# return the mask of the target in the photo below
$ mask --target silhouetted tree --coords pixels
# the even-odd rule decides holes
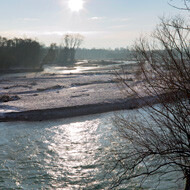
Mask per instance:
[[[118,117],[115,121],[117,127],[129,146],[126,152],[117,152],[117,162],[116,169],[121,168],[118,178],[114,186],[120,185],[123,181],[141,176],[145,179],[150,176],[159,174],[163,176],[169,173],[178,171],[182,173],[186,182],[185,186],[185,190],[190,190],[190,105],[189,101],[190,97],[190,38],[189,34],[190,30],[188,23],[184,22],[184,19],[178,17],[170,19],[162,19],[161,23],[157,28],[153,35],[154,40],[152,44],[149,39],[141,38],[135,47],[136,53],[136,59],[139,64],[141,73],[141,82],[139,86],[129,84],[126,80],[127,76],[117,75],[122,85],[124,91],[128,94],[130,93],[145,102],[149,106],[143,109],[147,114],[149,122],[141,123],[130,123],[128,119]],[[148,102],[142,97],[146,95],[154,97],[159,105],[154,107],[149,100]]]
[[[80,47],[79,46],[82,44],[84,37],[82,35],[78,34],[67,34],[64,36],[64,40],[63,43],[62,43],[60,48],[58,58],[59,56],[58,60],[60,63],[61,64],[66,64],[66,65],[74,63],[75,59],[76,49]]]

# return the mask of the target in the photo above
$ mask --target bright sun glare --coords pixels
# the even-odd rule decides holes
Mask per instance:
[[[69,2],[69,7],[71,11],[76,12],[81,11],[79,10],[83,9],[83,8],[84,1],[83,0],[69,0],[68,4]]]

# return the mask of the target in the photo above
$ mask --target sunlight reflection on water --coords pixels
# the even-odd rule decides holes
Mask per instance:
[[[0,189],[4,189],[8,188],[13,189],[63,189],[67,190],[74,189],[107,189],[109,186],[109,180],[106,175],[106,171],[104,165],[110,166],[106,158],[106,154],[110,152],[112,148],[121,145],[121,138],[114,133],[115,129],[111,121],[114,113],[108,113],[106,114],[102,114],[62,120],[41,122],[34,122],[0,123]],[[130,187],[126,189],[135,189],[131,182]],[[145,189],[151,189],[150,186]],[[171,190],[176,188],[167,188]]]
[[[1,134],[0,145],[1,158],[0,163],[1,163],[0,170],[0,188],[8,187],[13,189],[18,188],[28,189],[52,188],[60,188],[69,189],[82,187],[89,188],[98,183],[96,175],[98,175],[101,165],[97,160],[101,153],[99,150],[103,146],[100,141],[100,139],[103,133],[99,118],[95,118],[90,120],[86,120],[87,118],[82,119],[78,118],[79,121],[61,120],[52,122],[16,123],[1,123],[0,134]]]

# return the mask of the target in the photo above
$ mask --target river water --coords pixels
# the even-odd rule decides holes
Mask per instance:
[[[91,190],[96,189],[105,189],[109,188],[111,179],[107,168],[109,168],[109,164],[106,158],[112,148],[120,145],[118,144],[124,142],[117,132],[117,130],[111,122],[115,114],[111,112],[104,114],[100,114],[75,118],[41,122],[27,122],[5,123],[0,123],[0,189],[24,189],[28,190],[33,189],[62,189],[66,190],[77,189],[87,189]],[[179,184],[174,182],[175,174],[164,178],[164,179],[157,189],[179,189]],[[140,182],[136,181],[130,181],[120,189],[139,189],[135,186]],[[151,179],[144,185],[144,189],[153,189],[157,184],[156,179]],[[129,114],[135,114],[135,111],[124,111],[116,113]]]

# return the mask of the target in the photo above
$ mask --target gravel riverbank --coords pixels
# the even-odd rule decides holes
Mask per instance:
[[[16,99],[12,101],[4,101],[0,103],[0,121],[32,120],[44,120],[62,118],[80,116],[124,109],[130,109],[139,107],[139,104],[143,105],[143,102],[135,98],[127,97],[122,93],[118,87],[117,79],[115,80],[114,70],[124,66],[128,68],[126,73],[128,82],[133,82],[133,68],[129,62],[122,64],[119,62],[118,64],[101,66],[93,64],[88,66],[77,63],[76,67],[72,67],[70,70],[62,67],[53,67],[48,68],[43,72],[38,73],[18,74],[5,75],[0,77],[1,96],[8,96],[16,97]],[[153,100],[149,98],[147,99]]]

